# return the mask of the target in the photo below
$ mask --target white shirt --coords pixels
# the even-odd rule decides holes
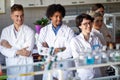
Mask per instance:
[[[33,63],[33,59],[31,55],[28,57],[23,56],[19,55],[16,55],[16,51],[26,47],[28,47],[27,50],[32,51],[32,50],[34,46],[34,31],[29,27],[28,26],[23,24],[20,28],[16,35],[14,31],[14,26],[13,24],[7,27],[2,30],[1,39],[1,40],[5,39],[3,40],[7,40],[12,47],[13,48],[6,48],[2,46],[0,46],[0,50],[2,54],[6,57],[6,66],[11,66],[25,64],[29,64]],[[7,74],[10,75],[14,75],[22,73],[32,72],[33,71],[33,67],[31,66],[23,66],[25,67],[9,68],[7,70]],[[33,76],[26,76],[24,77],[9,78],[6,80],[33,80]]]
[[[71,48],[72,52],[73,58],[77,58],[79,55],[79,53],[80,55],[83,50],[89,50],[87,49],[91,50],[93,45],[98,45],[98,43],[101,47],[102,45],[100,41],[99,41],[98,37],[97,37],[91,33],[90,36],[89,40],[87,41],[85,40],[83,35],[81,32],[80,34],[72,39],[70,43]],[[84,68],[86,69],[77,69],[78,74],[81,79],[82,80],[88,80],[93,78],[95,74],[94,71],[94,69],[92,68],[86,68],[88,69]],[[77,62],[76,65],[77,67]]]
[[[57,60],[65,59],[73,57],[72,56],[71,51],[69,47],[70,47],[69,44],[71,40],[74,35],[74,33],[72,29],[66,25],[62,24],[60,28],[57,33],[57,34],[56,36],[52,28],[52,24],[50,24],[42,28],[39,35],[39,39],[37,40],[40,40],[36,42],[39,42],[37,46],[38,46],[38,51],[42,46],[42,42],[47,42],[47,43],[49,47],[60,48],[66,47],[65,51],[57,53]],[[67,68],[72,66],[72,65],[71,61],[66,61],[68,62],[62,62],[63,67],[61,68]],[[67,76],[69,72],[70,71],[65,71],[63,72],[64,74],[64,79],[66,80]],[[44,74],[43,76],[43,80],[47,80],[47,74]],[[54,72],[53,76],[56,77],[58,77],[58,72]],[[61,63],[58,63],[57,68],[60,68],[59,64]],[[46,66],[46,70],[47,68],[49,66]]]

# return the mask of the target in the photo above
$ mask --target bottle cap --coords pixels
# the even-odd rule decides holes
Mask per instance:
[[[120,46],[120,44],[116,44],[116,49],[118,50]]]
[[[109,49],[113,49],[113,44],[111,43],[109,43]]]

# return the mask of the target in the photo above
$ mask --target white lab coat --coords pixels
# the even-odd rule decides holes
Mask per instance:
[[[12,66],[24,64],[29,64],[33,63],[33,59],[32,56],[27,57],[19,55],[16,55],[16,51],[26,47],[28,47],[28,49],[26,50],[32,51],[34,44],[34,31],[30,28],[27,26],[23,24],[18,32],[17,37],[15,34],[14,30],[14,26],[13,24],[3,29],[1,36],[1,40],[3,39],[7,40],[10,44],[11,46],[12,44],[12,48],[9,49],[2,46],[0,46],[0,50],[2,54],[6,57],[6,66]],[[14,75],[23,73],[32,72],[33,72],[33,66],[22,66],[24,67],[20,67],[8,68],[7,71],[7,75]],[[6,80],[34,80],[34,77],[32,76],[27,76],[23,77],[9,78]]]
[[[93,28],[92,29],[92,33],[96,35],[100,40],[102,44],[102,45],[106,45],[107,43],[103,35],[100,31]]]
[[[101,46],[102,46],[101,43],[98,38],[91,33],[90,36],[89,40],[87,41],[85,40],[83,35],[81,32],[80,34],[71,40],[70,44],[72,51],[73,58],[77,58],[79,55],[79,53],[80,55],[83,50],[89,50],[87,49],[91,50],[93,48],[91,46],[99,44]],[[92,68],[85,68],[81,69],[77,69],[78,74],[81,79],[82,80],[89,80],[93,78],[95,74],[95,70]],[[76,68],[78,65],[77,64],[79,63],[75,62]]]
[[[62,24],[57,34],[58,35],[55,35],[52,28],[52,24],[50,24],[46,26],[41,29],[39,36],[39,42],[38,46],[40,46],[38,48],[42,47],[42,43],[41,45],[42,42],[47,42],[48,46],[50,47],[59,48],[66,47],[66,50],[62,52],[57,53],[58,58],[56,59],[58,60],[65,59],[73,57],[72,56],[69,46],[69,43],[72,38],[74,35],[74,34],[73,30],[66,25]],[[61,63],[63,64],[63,68],[71,67],[72,65],[72,63],[68,61],[69,62],[65,62]],[[64,71],[64,79],[66,80],[66,79],[68,72],[69,71]],[[45,76],[44,74],[43,79],[43,80],[47,80]],[[57,77],[57,74],[55,74],[54,77]],[[56,67],[59,68],[61,67]]]

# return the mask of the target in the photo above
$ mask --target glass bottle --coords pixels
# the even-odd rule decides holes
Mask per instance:
[[[82,66],[86,64],[85,57],[86,54],[83,53],[79,55],[79,66]]]
[[[86,64],[90,65],[88,64],[94,64],[95,60],[93,55],[91,54],[93,53],[88,52],[86,58]]]
[[[107,46],[103,46],[101,53],[101,63],[107,63],[109,59],[108,60],[108,56],[106,50]]]
[[[75,76],[73,80],[81,80],[80,77],[79,77],[77,72],[76,71]]]
[[[120,61],[120,52],[119,47],[120,45],[118,44],[116,44],[116,48],[114,56],[114,60],[117,62]]]
[[[107,47],[109,47],[107,51],[108,57],[109,55],[109,60],[110,62],[114,62],[114,56],[115,52],[113,48],[113,44],[111,43],[109,43],[109,46]]]
[[[73,74],[74,73],[70,72],[69,73],[67,76],[67,80],[73,80],[74,76],[73,78]]]
[[[101,55],[100,51],[94,51],[93,53],[95,61],[95,64],[100,64],[101,62]]]

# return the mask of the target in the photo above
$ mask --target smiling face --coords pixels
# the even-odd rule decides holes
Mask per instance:
[[[13,20],[14,26],[18,26],[17,27],[22,25],[24,20],[24,15],[23,11],[15,11],[11,13],[11,19]]]
[[[61,13],[59,12],[55,12],[52,17],[50,17],[51,20],[53,25],[55,26],[53,27],[56,27],[61,23],[62,19],[63,18]]]
[[[92,28],[92,24],[91,20],[86,19],[84,18],[80,26],[79,27],[81,30],[83,34],[89,34],[90,33]]]
[[[93,27],[98,30],[100,30],[103,24],[103,17],[101,16],[97,16],[99,17],[95,17],[93,23]]]

